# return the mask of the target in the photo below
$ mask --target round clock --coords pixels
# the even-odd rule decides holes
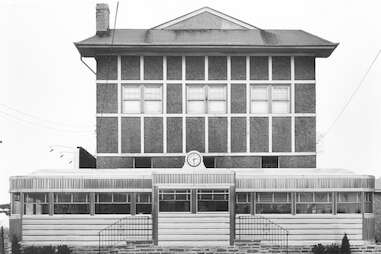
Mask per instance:
[[[195,167],[199,166],[201,163],[202,159],[200,154],[196,152],[190,152],[187,157],[187,162],[190,166]]]

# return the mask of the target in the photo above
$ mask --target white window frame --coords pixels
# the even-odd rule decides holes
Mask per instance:
[[[189,114],[196,114],[194,115],[200,114],[226,114],[228,105],[227,104],[227,88],[227,84],[186,84],[186,113]],[[223,87],[225,95],[224,99],[210,99],[210,95],[209,97],[211,87]],[[189,89],[193,87],[202,87],[204,95],[203,93],[203,99],[189,99]],[[189,102],[190,102],[194,101],[203,102],[203,112],[197,113],[190,113],[189,110]],[[224,112],[214,112],[210,113],[210,112],[209,108],[210,102],[224,102]]]
[[[122,84],[122,88],[121,95],[122,93],[121,100],[121,106],[122,114],[145,114],[143,113],[150,114],[163,114],[163,84]],[[139,90],[139,97],[141,98],[135,99],[125,99],[124,96],[124,91],[125,87],[137,87]],[[146,99],[145,96],[145,89],[151,87],[159,87],[160,89],[160,99]],[[123,101],[139,101],[139,111],[137,112],[132,112],[126,113],[124,109]],[[147,111],[145,106],[146,102],[151,102],[153,101],[160,102],[160,111],[158,112],[145,112]]]
[[[262,114],[264,115],[269,114],[273,114],[273,102],[286,102],[288,103],[287,112],[281,113],[274,113],[277,114],[290,114],[291,112],[291,85],[289,84],[273,84],[269,85],[259,84],[251,84],[250,87],[250,99],[249,103],[250,113],[253,114]],[[277,88],[287,88],[288,92],[288,98],[287,100],[281,99],[273,99],[273,90]],[[265,99],[253,99],[253,89],[256,88],[266,88],[267,94],[267,98]],[[262,113],[254,112],[254,111],[252,106],[253,102],[266,102],[267,104],[267,111],[266,113]]]

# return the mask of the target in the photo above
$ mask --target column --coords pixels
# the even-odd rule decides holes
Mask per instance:
[[[152,237],[153,243],[154,245],[158,245],[158,221],[159,203],[158,187],[156,186],[153,187],[152,196]]]
[[[235,237],[235,225],[236,219],[235,206],[236,200],[235,202],[236,197],[235,192],[235,186],[230,186],[229,191],[229,204],[230,222],[230,235],[229,239],[230,241],[230,245],[234,245]]]

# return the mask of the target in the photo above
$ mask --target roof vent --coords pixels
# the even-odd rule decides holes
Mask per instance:
[[[102,36],[107,36],[110,34],[109,23],[109,14],[110,12],[108,4],[103,3],[99,3],[97,4],[96,5],[96,34],[99,36],[104,37]]]

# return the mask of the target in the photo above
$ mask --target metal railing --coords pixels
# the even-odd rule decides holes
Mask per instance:
[[[98,232],[99,245],[98,252],[100,254],[109,254],[114,247],[126,245],[130,241],[135,242],[139,242],[152,241],[152,222],[150,216],[135,215],[122,218]]]
[[[288,252],[288,239],[289,233],[286,229],[275,223],[269,219],[259,215],[237,215],[236,220],[236,240],[243,241],[257,241],[264,245],[268,245],[274,247],[278,247]]]

